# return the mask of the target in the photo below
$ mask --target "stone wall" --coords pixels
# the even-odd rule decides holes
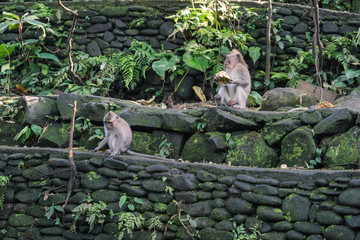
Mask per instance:
[[[24,145],[19,141],[13,141],[14,136],[26,126],[30,126],[34,124],[45,127],[45,131],[37,141],[29,139],[27,146],[53,147],[60,148],[68,147],[69,139],[70,120],[72,115],[72,104],[77,100],[77,109],[76,118],[81,118],[76,123],[82,123],[81,119],[87,119],[92,123],[91,127],[83,131],[76,131],[74,136],[75,146],[91,150],[97,146],[101,139],[95,138],[89,140],[90,136],[99,135],[96,130],[103,132],[102,120],[106,113],[112,109],[128,122],[133,131],[133,139],[131,149],[138,152],[154,155],[161,152],[162,148],[167,147],[170,153],[168,157],[193,162],[209,162],[220,164],[274,168],[284,164],[288,167],[309,167],[312,161],[319,157],[322,161],[312,165],[316,168],[348,169],[357,167],[359,157],[358,140],[360,121],[359,112],[343,108],[313,109],[285,112],[240,110],[226,107],[210,107],[186,109],[162,109],[158,107],[145,107],[130,101],[108,98],[70,94],[62,94],[58,96],[46,97],[24,96],[19,99],[17,116],[11,121],[0,121],[0,140],[2,145]],[[1,100],[6,103],[6,98]],[[58,119],[55,123],[52,119]]]
[[[52,206],[62,205],[66,195],[69,173],[68,154],[67,150],[0,147],[0,175],[10,176],[10,183],[1,192],[7,196],[0,215],[0,238],[6,240],[22,239],[51,240],[69,239],[76,240],[85,239],[112,240],[117,230],[116,220],[109,218],[109,211],[117,212],[126,211],[126,207],[120,209],[118,202],[122,194],[126,194],[128,198],[140,198],[143,204],[135,204],[135,212],[144,216],[146,220],[159,215],[163,226],[156,228],[158,239],[191,239],[177,217],[180,209],[183,222],[190,233],[195,233],[194,239],[219,240],[233,240],[235,227],[243,226],[248,230],[256,224],[263,240],[307,239],[312,240],[350,240],[359,239],[360,193],[360,173],[356,171],[318,171],[284,170],[236,167],[194,163],[185,163],[136,158],[129,156],[122,156],[116,159],[108,158],[102,154],[75,152],[74,157],[78,173],[70,203],[65,209],[64,215],[56,214],[62,220],[56,224],[54,215],[49,220],[45,216],[45,209]],[[107,210],[103,212],[107,216],[102,226],[97,224],[91,232],[83,216],[77,222],[77,234],[69,231],[74,219],[71,210],[87,200],[89,194],[93,200],[92,204],[102,201],[107,204]],[[133,236],[124,239],[151,239],[151,231],[145,228],[134,231]],[[196,221],[195,229],[189,225],[188,218]],[[166,224],[168,229],[164,237]]]

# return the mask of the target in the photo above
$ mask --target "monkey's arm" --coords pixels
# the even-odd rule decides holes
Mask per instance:
[[[106,145],[104,144],[107,144],[109,140],[109,135],[106,135],[105,137],[101,142],[98,147],[95,148],[94,151],[98,151],[104,146]]]

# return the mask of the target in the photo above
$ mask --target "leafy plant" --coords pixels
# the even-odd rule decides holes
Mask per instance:
[[[52,206],[51,206],[46,209],[45,216],[48,219],[50,219],[54,213],[56,217],[55,220],[55,225],[58,225],[60,223],[60,219],[61,218],[57,217],[56,212],[60,212],[63,213],[64,211],[64,210],[60,205],[56,205],[52,204]]]
[[[135,228],[142,228],[144,224],[145,220],[141,215],[134,214],[133,212],[122,212],[115,214],[111,211],[111,217],[117,216],[118,220],[118,235],[117,233],[118,240],[122,240],[124,237],[125,233],[131,236],[132,238],[132,233]]]
[[[233,230],[234,235],[233,240],[257,240],[259,235],[261,234],[258,230],[259,226],[258,224],[254,224],[254,226],[250,227],[250,231],[248,232],[245,228],[243,224],[242,224],[239,226],[237,226],[236,222],[233,222],[233,226],[235,230]]]
[[[40,126],[35,124],[33,124],[29,127],[30,126],[25,126],[14,138],[15,142],[16,141],[22,136],[21,143],[25,143],[31,136],[35,136],[33,137],[38,138],[41,134],[43,130],[44,129]]]
[[[85,220],[89,225],[89,231],[87,232],[91,232],[95,225],[99,224],[101,225],[104,223],[106,216],[103,212],[107,209],[107,204],[101,201],[98,203],[92,202],[92,199],[87,202],[88,203],[83,203],[76,207],[72,210],[72,216],[75,216],[73,224],[71,228],[72,231],[76,232],[76,222],[81,215],[83,215],[87,218]]]
[[[229,149],[228,150],[228,155],[229,157],[227,158],[231,159],[231,156],[235,155],[234,154],[233,150],[236,146],[236,145],[235,141],[231,138],[231,134],[229,131],[227,134],[226,132],[225,138],[226,144]],[[231,161],[230,162],[229,160],[228,165],[231,165]]]
[[[198,122],[197,127],[196,127],[198,132],[203,132],[207,124],[208,123]]]
[[[119,207],[121,208],[123,207],[125,203],[127,203],[127,207],[130,211],[134,211],[135,210],[135,206],[134,203],[141,204],[143,204],[143,201],[139,198],[135,197],[133,198],[129,197],[125,194],[124,194],[120,197],[119,202]]]
[[[322,150],[321,148],[317,148],[315,152],[315,159],[313,159],[309,161],[309,168],[314,169],[315,167],[320,165],[321,163],[322,165],[322,157],[321,159]]]
[[[89,118],[82,117],[78,117],[76,120],[75,125],[75,129],[80,132],[82,132],[90,128],[91,128],[92,124]]]
[[[156,216],[149,219],[149,227],[148,227],[151,232],[152,230],[151,236],[151,240],[156,240],[157,238],[157,233],[156,229],[161,229],[163,225],[160,219],[160,216]]]
[[[157,154],[155,155],[165,158],[169,156],[170,156],[171,152],[172,152],[171,143],[167,142],[167,138],[165,137],[164,136],[162,141],[159,145],[158,149],[159,149]]]
[[[9,177],[5,176],[0,176],[0,207],[2,211],[3,209],[3,204],[5,201],[5,193],[6,187],[9,183],[10,182]]]

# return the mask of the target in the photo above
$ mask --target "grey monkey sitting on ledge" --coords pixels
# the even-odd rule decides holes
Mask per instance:
[[[104,117],[103,121],[104,125],[105,138],[101,142],[98,147],[95,148],[94,151],[98,151],[108,143],[109,148],[105,152],[111,155],[109,157],[114,157],[121,154],[121,153],[125,153],[136,156],[155,159],[160,160],[164,160],[177,161],[174,159],[169,159],[155,156],[146,154],[139,153],[129,150],[131,144],[132,138],[132,131],[128,123],[123,119],[113,112],[109,111]]]

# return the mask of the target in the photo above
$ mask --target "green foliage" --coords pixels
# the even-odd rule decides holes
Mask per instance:
[[[322,149],[318,148],[317,148],[315,153],[316,155],[315,154],[315,159],[310,160],[309,163],[309,168],[312,169],[316,168],[317,167],[322,164],[322,160],[321,156],[322,152]]]
[[[261,106],[262,102],[262,96],[258,93],[254,91],[251,91],[248,97],[251,104],[251,105],[256,106]]]
[[[259,228],[258,224],[254,224],[254,226],[250,227],[250,231],[247,231],[242,223],[240,226],[237,226],[236,222],[233,222],[233,225],[235,230],[233,230],[234,235],[233,240],[257,240],[258,238],[261,234],[258,229]]]
[[[208,123],[198,122],[197,127],[196,127],[198,132],[203,132],[207,124]]]
[[[38,138],[41,134],[43,130],[44,129],[40,126],[35,124],[33,124],[29,127],[30,126],[25,126],[14,138],[15,142],[16,141],[21,137],[22,137],[21,141],[23,144],[32,137]]]
[[[118,235],[117,233],[118,240],[122,240],[124,237],[125,233],[132,237],[132,233],[135,228],[142,228],[145,222],[145,218],[140,215],[138,215],[132,212],[121,212],[116,214],[112,213],[111,216],[117,216],[118,220]]]
[[[75,121],[75,129],[79,132],[83,132],[91,128],[92,126],[92,124],[89,118],[82,117],[78,117]]]
[[[85,221],[89,224],[89,231],[87,232],[91,232],[95,225],[99,224],[101,225],[104,223],[106,216],[103,212],[107,209],[107,204],[101,201],[98,203],[92,202],[92,200],[88,201],[88,203],[83,203],[76,207],[72,210],[72,216],[75,216],[73,224],[71,228],[72,231],[76,232],[76,222],[79,218],[82,215],[86,217]]]
[[[50,219],[54,213],[56,217],[55,221],[55,225],[58,225],[60,222],[60,218],[58,217],[57,216],[56,212],[60,212],[63,213],[64,211],[64,210],[60,205],[56,205],[52,204],[52,206],[48,207],[45,213],[45,217],[48,219]]]
[[[0,119],[1,121],[8,120],[14,120],[19,110],[18,104],[19,100],[19,98],[8,98],[8,100],[5,96],[4,98],[0,98],[0,104],[2,111],[1,113],[0,111]],[[22,108],[21,106],[20,109]]]
[[[160,144],[159,143],[158,152],[156,155],[160,157],[165,158],[169,156],[170,156],[170,155],[173,150],[171,146],[171,143],[167,142],[167,138],[165,137],[164,136]]]
[[[5,176],[0,176],[0,209],[3,210],[3,204],[5,201],[5,194],[6,188],[9,183],[10,182],[9,177]]]
[[[139,204],[143,204],[143,202],[140,198],[134,197],[135,198],[129,197],[125,194],[124,194],[120,197],[119,202],[119,207],[121,208],[123,207],[125,203],[127,203],[127,207],[130,211],[134,211],[135,209],[135,205],[134,205],[135,203]]]
[[[3,22],[0,23],[0,33],[3,33],[7,29],[12,30],[17,28],[20,36],[20,42],[15,44],[2,45],[0,48],[0,59],[2,66],[0,74],[0,80],[1,86],[0,90],[4,91],[4,93],[9,94],[9,89],[15,85],[14,79],[21,79],[21,85],[35,93],[36,85],[39,85],[39,78],[42,78],[50,73],[48,60],[52,61],[54,66],[61,64],[57,56],[46,51],[42,43],[43,43],[48,32],[58,36],[60,35],[51,28],[50,24],[41,22],[39,18],[42,17],[48,17],[52,12],[44,5],[39,5],[38,9],[26,13],[21,17],[13,13],[7,12],[3,12]],[[40,29],[42,33],[37,39],[23,39],[23,29],[26,29],[25,32]],[[15,49],[19,49],[20,53],[18,58],[12,59],[10,58],[11,54]],[[42,87],[40,89],[44,88],[45,83],[41,83]]]
[[[149,230],[152,231],[151,236],[151,240],[156,240],[157,238],[157,233],[156,229],[161,229],[163,225],[160,219],[160,216],[156,216],[150,219],[149,220]]]

